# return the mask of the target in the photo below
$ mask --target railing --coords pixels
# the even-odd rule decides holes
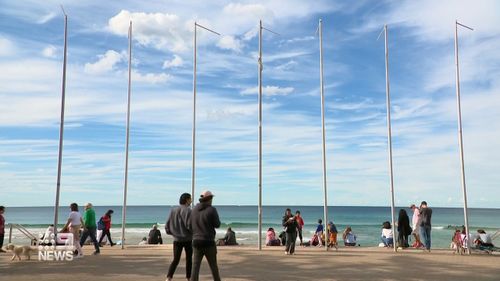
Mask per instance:
[[[499,239],[500,239],[500,230],[499,230],[495,232],[491,237],[492,240]]]
[[[30,239],[31,243],[31,245],[36,245],[38,238],[27,230],[25,227],[19,224],[14,224],[10,223],[8,224],[9,230],[9,238],[8,243],[11,243],[12,241],[12,235],[13,229],[17,229],[18,230],[28,238]]]

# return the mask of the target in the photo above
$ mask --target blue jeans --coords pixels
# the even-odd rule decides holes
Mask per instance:
[[[394,241],[393,238],[387,238],[384,236],[382,236],[381,239],[384,244],[386,247],[393,246]]]
[[[430,225],[426,225],[422,226],[421,224],[420,228],[420,232],[421,240],[423,240],[423,244],[424,244],[426,249],[429,250],[431,249],[431,227]]]

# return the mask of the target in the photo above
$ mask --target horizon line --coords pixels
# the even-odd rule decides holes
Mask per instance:
[[[349,207],[372,208],[389,208],[392,206],[384,206],[370,205],[366,206],[354,205],[336,205],[332,206],[330,205],[327,207]],[[325,207],[322,205],[261,205],[264,207]],[[180,204],[168,205],[154,204],[152,205],[127,205],[127,207],[168,207],[177,206]],[[238,205],[236,204],[223,204],[219,205],[215,205],[213,206],[230,207],[258,207],[258,204],[253,205],[247,204]],[[12,208],[27,208],[50,207],[56,207],[51,205],[39,206],[3,206],[7,208],[5,209]],[[437,205],[430,208],[451,209],[464,209],[461,206],[457,207],[445,207]],[[468,209],[500,209],[500,207],[468,207]],[[122,205],[93,205],[93,207],[122,207]],[[397,208],[404,208],[409,209],[409,206],[394,206]],[[59,206],[60,208],[65,206]]]

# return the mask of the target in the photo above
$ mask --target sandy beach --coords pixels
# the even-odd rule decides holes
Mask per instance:
[[[265,248],[260,252],[253,247],[240,246],[236,247],[218,247],[218,259],[220,272],[223,280],[456,280],[499,280],[500,272],[500,255],[477,254],[470,256],[453,255],[450,250],[435,250],[430,253],[409,249],[396,253],[388,249],[359,247],[355,248],[341,248],[337,251],[325,251],[319,248],[308,248],[298,247],[295,255],[286,257],[282,247]],[[11,253],[0,254],[0,280],[44,281],[65,280],[165,280],[167,268],[172,258],[171,244],[162,246],[144,247],[130,246],[125,249],[105,247],[98,256],[91,256],[92,248],[88,246],[84,248],[86,256],[73,261],[57,262],[38,261],[37,256],[33,256],[31,261],[10,261]],[[175,273],[174,280],[185,280],[184,258]],[[201,271],[200,280],[211,280],[210,270],[204,260]]]

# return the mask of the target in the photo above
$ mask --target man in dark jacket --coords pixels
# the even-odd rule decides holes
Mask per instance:
[[[157,229],[157,224],[154,224],[152,229],[150,231],[148,237],[148,244],[161,244],[163,243],[160,230]]]
[[[201,262],[205,255],[211,270],[214,281],[221,281],[217,263],[217,251],[215,243],[215,235],[216,233],[215,228],[220,228],[220,220],[216,209],[212,205],[212,200],[214,196],[210,191],[203,191],[200,196],[199,202],[193,209],[191,215],[191,223],[193,234],[193,247],[194,257],[191,281],[198,281]]]
[[[431,247],[431,232],[432,226],[431,228],[432,209],[427,207],[427,203],[426,201],[422,201],[420,208],[420,231],[421,237],[424,243],[425,247],[427,251],[430,251]]]
[[[167,276],[167,280],[172,280],[174,274],[181,257],[182,251],[184,248],[186,256],[186,278],[189,280],[191,276],[192,262],[192,255],[193,251],[192,244],[191,213],[190,205],[192,201],[190,193],[183,193],[180,197],[179,202],[179,206],[171,210],[169,217],[165,225],[166,233],[174,237],[173,248],[173,254],[174,258],[169,268]]]

